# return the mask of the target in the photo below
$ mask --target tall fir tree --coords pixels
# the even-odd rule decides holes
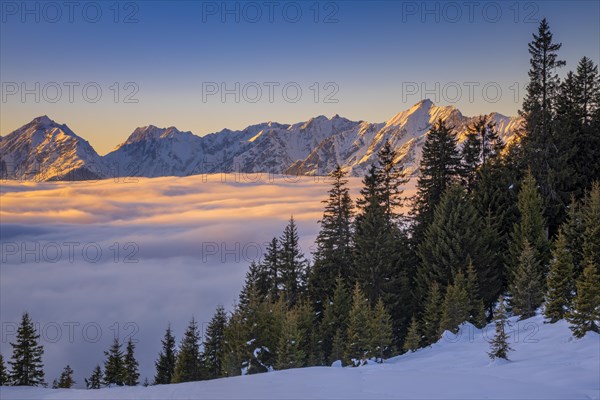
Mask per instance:
[[[422,319],[423,340],[422,341],[424,346],[427,346],[436,342],[439,338],[440,323],[442,312],[443,299],[438,283],[434,281],[431,285],[427,297],[424,308]]]
[[[522,139],[523,155],[533,175],[539,184],[545,203],[545,212],[549,222],[551,233],[557,227],[564,217],[564,199],[560,189],[565,177],[561,175],[562,170],[566,168],[564,157],[560,156],[558,149],[562,147],[558,142],[559,138],[553,130],[553,122],[556,112],[556,103],[559,92],[559,86],[560,82],[556,70],[566,64],[557,57],[562,44],[554,42],[547,20],[543,19],[539,25],[537,34],[533,34],[533,40],[529,44],[530,61],[529,80],[523,105],[523,110],[519,113],[525,118],[525,127],[526,133]]]
[[[363,180],[363,187],[361,191],[361,197],[358,201],[359,212],[356,218],[355,225],[353,279],[361,285],[361,289],[370,301],[373,305],[383,293],[384,282],[389,276],[394,264],[393,243],[393,238],[390,234],[389,225],[386,219],[386,211],[382,201],[380,187],[380,176],[376,166],[372,165]]]
[[[372,318],[370,322],[370,327],[371,331],[370,338],[371,342],[370,347],[370,355],[375,358],[377,362],[383,363],[384,358],[390,357],[393,351],[392,345],[393,341],[393,330],[391,317],[385,307],[382,299],[380,298],[377,302],[372,312]]]
[[[200,335],[198,325],[195,319],[192,318],[186,330],[179,346],[172,383],[180,383],[184,382],[197,381],[202,379],[202,368],[200,358]]]
[[[271,242],[268,244],[264,258],[260,265],[259,271],[259,276],[257,280],[257,289],[262,297],[272,302],[276,301],[279,297],[279,275],[281,267],[281,254],[279,242],[277,238],[272,238]]]
[[[578,338],[582,338],[588,332],[593,332],[600,333],[600,275],[598,272],[598,266],[594,264],[591,260],[587,260],[587,263],[582,274],[578,279],[576,285],[577,289],[577,293],[573,300],[573,309],[567,316],[573,335]]]
[[[570,308],[573,295],[575,290],[574,267],[573,258],[567,246],[567,241],[566,236],[560,231],[555,242],[549,272],[547,276],[546,285],[547,289],[545,302],[544,315],[548,318],[550,323],[554,323],[564,318]]]
[[[76,383],[73,378],[74,371],[68,364],[63,370],[58,380],[55,380],[54,385],[53,383],[53,388],[68,389],[72,388],[72,386]]]
[[[207,327],[203,344],[203,349],[202,358],[208,379],[212,379],[220,377],[224,375],[223,362],[225,355],[225,330],[227,323],[227,316],[223,306],[219,305]]]
[[[479,278],[470,258],[466,270],[466,288],[469,300],[469,322],[481,329],[486,323],[486,318],[484,304],[479,287]]]
[[[100,389],[103,383],[103,374],[100,365],[97,365],[94,369],[91,376],[87,379],[85,379],[86,388],[89,389]]]
[[[288,310],[285,314],[282,330],[277,349],[277,355],[275,367],[279,370],[304,367],[307,355],[303,350],[302,345],[304,338],[299,322],[299,312],[297,308]]]
[[[305,289],[304,284],[305,284],[308,265],[307,261],[302,253],[299,243],[299,237],[296,224],[292,216],[280,239],[281,247],[281,253],[280,280],[283,294],[289,309],[301,300]]]
[[[424,238],[418,249],[421,261],[417,270],[415,292],[419,301],[423,301],[432,282],[436,282],[444,289],[451,281],[453,276],[471,260],[476,267],[479,276],[488,278],[489,282],[481,280],[482,294],[489,297],[492,292],[498,292],[500,285],[500,280],[496,272],[490,270],[490,261],[493,256],[493,252],[484,241],[483,235],[485,227],[471,201],[467,198],[463,188],[458,185],[452,185],[447,190],[435,211],[434,219],[427,229]],[[489,279],[495,275],[495,282]]]
[[[22,317],[21,323],[17,331],[16,342],[10,343],[13,350],[12,358],[9,362],[11,369],[11,384],[15,386],[41,386],[45,385],[42,358],[44,351],[43,346],[39,344],[40,335],[36,331],[33,322],[30,318],[28,313],[24,313]]]
[[[352,225],[354,209],[347,185],[346,173],[337,165],[331,175],[332,185],[328,193],[328,199],[324,201],[325,209],[320,224],[320,230],[315,243],[317,248],[314,255],[314,262],[310,278],[310,295],[315,305],[315,311],[320,314],[325,306],[325,302],[332,297],[336,280],[340,275],[348,284],[350,280],[350,275],[353,262],[352,253],[352,246],[353,236]]]
[[[546,223],[543,213],[544,208],[543,204],[543,200],[537,189],[536,181],[531,172],[528,172],[523,180],[521,188],[519,192],[518,199],[519,221],[513,226],[513,232],[511,237],[509,267],[509,283],[514,279],[514,275],[519,265],[524,248],[525,241],[535,249],[536,263],[539,269],[539,273],[544,277],[546,272],[546,267],[550,257],[550,244],[547,237]]]
[[[566,221],[561,227],[560,233],[564,235],[567,243],[567,247],[573,259],[574,267],[574,276],[578,276],[583,270],[583,239],[585,228],[582,209],[582,204],[573,197],[568,208]]]
[[[386,219],[390,227],[403,220],[403,216],[399,211],[404,206],[403,188],[410,181],[403,169],[403,165],[398,162],[399,154],[392,146],[389,140],[386,140],[384,144],[378,152],[377,156],[379,183],[380,198],[383,205]]]
[[[520,315],[521,319],[525,319],[534,316],[536,310],[541,304],[543,300],[543,287],[539,264],[540,264],[539,257],[535,248],[525,238],[521,256],[514,275],[513,281],[509,288],[511,295],[510,304],[515,315]]]
[[[442,312],[440,321],[439,334],[441,334],[445,331],[449,331],[453,333],[457,333],[460,325],[464,322],[469,320],[469,310],[471,306],[467,289],[466,279],[463,273],[460,271],[455,274],[452,284],[448,286],[442,306]]]
[[[139,383],[139,366],[138,362],[135,357],[135,345],[132,339],[130,337],[127,343],[125,355],[123,361],[125,373],[124,384],[127,386],[137,386]]]
[[[419,168],[420,174],[417,183],[417,192],[413,206],[413,211],[415,220],[412,237],[416,243],[420,243],[428,226],[434,218],[434,211],[447,187],[460,177],[462,168],[460,154],[457,148],[457,139],[452,127],[448,126],[440,119],[434,125],[428,133],[423,147],[421,160]]]
[[[5,365],[4,360],[2,354],[0,354],[0,386],[5,386],[9,384],[10,383],[9,379],[9,375]]]
[[[170,384],[172,381],[175,369],[176,357],[176,340],[172,333],[171,326],[169,325],[166,330],[164,337],[161,341],[162,349],[155,363],[156,371],[154,382],[155,385]]]
[[[337,278],[333,295],[331,299],[325,307],[323,318],[320,325],[320,334],[321,348],[326,364],[330,364],[334,361],[341,359],[342,354],[338,352],[334,355],[334,339],[337,333],[340,341],[346,341],[347,326],[348,318],[352,304],[352,298],[346,286],[345,280],[341,276]]]
[[[508,322],[507,317],[504,297],[500,296],[498,300],[498,306],[494,314],[495,328],[495,336],[490,342],[490,351],[488,354],[492,360],[500,358],[501,359],[508,360],[508,353],[513,350],[510,346],[508,342],[509,337],[505,330],[505,328]]]
[[[411,324],[410,324],[406,338],[404,342],[403,350],[406,352],[414,352],[421,347],[421,337],[419,324],[417,318],[413,316],[411,320]]]
[[[356,283],[354,288],[352,300],[352,306],[350,311],[348,323],[347,342],[345,354],[345,359],[348,364],[355,366],[359,366],[364,364],[370,355],[371,342],[370,338],[371,332],[370,328],[372,317],[371,309],[368,300],[363,293],[358,283]]]
[[[240,375],[243,361],[245,354],[246,343],[244,340],[244,324],[243,317],[239,304],[232,313],[225,328],[224,335],[224,348],[225,352],[222,367],[224,376],[236,376]]]
[[[121,344],[118,338],[114,338],[113,344],[111,346],[108,351],[105,351],[106,358],[104,368],[104,374],[103,383],[106,385],[112,385],[123,386],[126,378],[126,372],[124,362],[124,356],[121,348]]]
[[[582,254],[585,264],[591,263],[600,268],[600,186],[600,182],[598,181],[593,183],[591,190],[587,194],[584,201],[582,209],[582,214],[584,227],[582,249]],[[598,271],[600,275],[600,269]]]

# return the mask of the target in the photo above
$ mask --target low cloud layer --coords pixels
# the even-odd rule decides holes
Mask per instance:
[[[278,177],[248,183],[231,174],[174,178],[141,179],[127,183],[110,180],[93,182],[21,183],[3,182],[1,187],[0,272],[1,353],[7,358],[11,355],[10,341],[14,341],[14,330],[23,311],[28,311],[39,326],[46,351],[44,358],[48,382],[53,380],[68,362],[75,369],[78,386],[104,358],[103,353],[115,335],[136,339],[142,377],[152,380],[155,360],[166,325],[170,322],[179,340],[191,316],[206,323],[219,303],[231,308],[243,283],[248,264],[259,257],[272,237],[279,236],[292,213],[297,222],[303,250],[309,257],[329,185],[326,178],[307,177],[290,179]],[[361,180],[354,178],[349,181],[354,197],[358,194]]]

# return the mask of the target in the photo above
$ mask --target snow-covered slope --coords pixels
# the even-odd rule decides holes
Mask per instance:
[[[423,144],[430,127],[440,118],[455,128],[459,139],[463,139],[468,128],[478,117],[465,117],[453,106],[437,106],[429,100],[424,100],[397,114],[385,123],[372,123],[361,121],[351,121],[337,115],[331,118],[320,116],[291,125],[270,122],[253,125],[239,131],[226,130],[200,137],[188,132],[181,132],[174,127],[160,128],[152,125],[136,129],[127,140],[101,159],[103,176],[141,176],[148,177],[171,176],[183,176],[215,172],[266,172],[302,175],[327,175],[338,164],[355,176],[361,176],[375,160],[378,151],[388,139],[399,153],[398,161],[403,162],[408,173],[417,173]],[[63,142],[51,138],[46,141],[52,145],[42,149],[36,147],[5,145],[6,140],[36,124],[36,120],[2,139],[3,160],[39,158],[39,153],[46,154],[46,167],[57,169],[71,166],[74,162],[71,158],[51,157],[52,152],[69,155],[73,149],[63,147]],[[496,122],[501,137],[507,142],[514,139],[514,133],[521,123],[519,118],[493,113],[487,116]],[[94,156],[81,157],[83,163],[97,161],[97,155],[87,143],[78,138]],[[54,127],[59,125],[45,118],[46,124]],[[50,174],[49,179],[61,179],[59,174]],[[15,178],[26,178],[23,174],[15,174]]]
[[[149,387],[113,388],[94,390],[62,390],[2,387],[0,394],[3,399],[224,399],[482,399],[600,399],[600,335],[592,333],[580,340],[573,339],[565,321],[546,325],[540,315],[524,321],[511,320],[511,346],[515,350],[509,354],[510,361],[490,361],[487,355],[489,348],[486,337],[493,337],[493,324],[481,331],[468,324],[464,324],[458,336],[449,334],[431,347],[391,359],[380,365],[369,365],[358,368],[317,367],[273,372],[259,375],[235,377],[209,381]]]
[[[65,124],[61,125],[51,120],[46,116],[41,116],[6,136],[0,138],[0,173],[4,179],[14,179],[39,181],[56,180],[80,180],[97,179],[103,175],[103,162],[101,158],[87,141],[78,136]]]

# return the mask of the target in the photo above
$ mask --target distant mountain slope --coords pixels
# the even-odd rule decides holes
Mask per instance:
[[[215,172],[267,172],[299,175],[328,174],[338,164],[355,176],[361,176],[374,161],[379,150],[388,139],[399,153],[399,161],[404,163],[407,172],[417,174],[423,142],[432,124],[440,118],[455,128],[459,139],[464,139],[468,127],[477,117],[465,117],[453,106],[435,106],[430,100],[423,100],[407,110],[400,112],[385,123],[371,123],[363,121],[351,121],[337,115],[331,118],[320,116],[291,125],[268,122],[250,126],[240,131],[224,130],[201,137],[188,132],[182,132],[174,127],[161,128],[151,125],[135,129],[128,139],[104,157],[100,157],[87,142],[76,135],[65,125],[60,125],[44,116],[38,118],[7,136],[0,139],[0,167],[4,177],[11,179],[31,179],[35,175],[41,180],[94,179],[101,177],[128,176],[156,177],[163,176],[184,176]],[[485,116],[495,121],[500,135],[506,141],[512,141],[522,119],[494,113]],[[35,174],[35,168],[44,173]]]

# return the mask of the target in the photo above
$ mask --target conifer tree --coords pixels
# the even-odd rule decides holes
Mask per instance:
[[[552,255],[552,259],[547,277],[547,290],[545,304],[544,315],[548,318],[550,323],[554,323],[564,318],[571,305],[571,302],[575,288],[573,258],[567,246],[567,241],[566,236],[561,231],[556,239]]]
[[[469,322],[481,329],[486,323],[486,319],[484,305],[482,298],[480,297],[479,280],[471,260],[469,259],[466,272],[466,288],[469,299]]]
[[[586,259],[587,263],[582,274],[577,280],[576,286],[577,288],[577,293],[573,300],[573,310],[566,316],[571,325],[570,328],[576,338],[582,338],[588,332],[593,332],[600,333],[600,275],[598,272],[598,266],[591,261]]]
[[[347,185],[346,173],[337,165],[331,174],[332,186],[328,193],[329,197],[324,201],[325,209],[320,224],[320,231],[315,242],[317,249],[314,255],[314,265],[311,271],[310,284],[311,297],[315,303],[316,313],[323,312],[325,302],[332,297],[336,280],[340,275],[348,284],[353,263],[352,254],[352,246],[353,234],[352,230],[353,206]]]
[[[229,319],[224,332],[224,345],[225,353],[222,367],[224,376],[236,376],[240,375],[243,361],[245,356],[246,344],[244,340],[244,326],[242,313],[238,305]]]
[[[343,338],[346,337],[346,333],[343,332],[343,330],[338,328],[333,338],[332,345],[332,349],[329,358],[331,360],[329,364],[337,361],[341,361],[343,366],[347,365],[345,357],[345,342]]]
[[[180,383],[184,382],[197,381],[202,378],[202,371],[200,359],[200,335],[197,323],[194,318],[192,318],[185,332],[180,344],[177,356],[172,383]]]
[[[294,308],[286,312],[285,314],[283,326],[277,349],[277,357],[275,367],[280,370],[292,368],[299,368],[305,366],[306,354],[302,349],[303,335],[299,323],[299,316],[298,309]]]
[[[362,290],[373,305],[382,294],[384,282],[389,275],[394,261],[392,238],[388,229],[388,223],[386,219],[386,211],[382,201],[380,187],[380,176],[376,166],[372,165],[364,179],[361,191],[361,197],[358,201],[359,212],[355,220],[354,260],[353,276],[356,282],[360,283]]]
[[[536,310],[541,304],[543,300],[543,295],[542,278],[540,273],[539,258],[536,249],[525,239],[521,256],[515,272],[513,281],[509,288],[511,295],[510,303],[514,314],[519,315],[524,319],[534,316]]]
[[[553,132],[553,121],[556,111],[556,102],[559,91],[559,79],[557,73],[557,69],[565,65],[564,61],[558,59],[558,53],[562,44],[553,42],[553,37],[546,19],[542,19],[538,28],[538,33],[533,35],[533,41],[529,43],[530,62],[529,79],[523,104],[523,110],[519,113],[524,117],[526,134],[522,139],[523,152],[526,162],[535,178],[540,185],[540,190],[545,201],[545,211],[551,227],[557,227],[564,215],[564,200],[559,192],[561,182],[559,178],[562,170],[567,167],[564,158],[560,156],[558,149],[562,147],[558,142],[559,136]]]
[[[104,370],[104,385],[112,385],[123,386],[126,378],[126,373],[124,362],[124,356],[121,348],[121,344],[118,338],[114,338],[113,344],[108,351],[104,351],[107,358],[105,361]]]
[[[0,386],[5,386],[9,384],[9,375],[5,365],[3,357],[0,353]]]
[[[273,238],[267,247],[265,256],[263,261],[261,262],[259,275],[257,281],[257,288],[261,297],[268,299],[273,302],[277,300],[279,296],[279,275],[281,267],[281,255],[279,242],[277,238]]]
[[[389,140],[386,140],[383,146],[378,152],[378,157],[377,161],[378,165],[377,172],[379,176],[379,196],[384,208],[385,218],[390,227],[401,220],[403,216],[398,212],[404,204],[403,191],[403,187],[408,183],[409,179],[403,170],[403,166],[397,162],[398,156],[398,152],[394,150]]]
[[[457,139],[452,127],[447,126],[440,118],[433,126],[426,137],[422,152],[422,156],[419,168],[420,174],[417,183],[417,192],[413,208],[415,220],[413,238],[417,244],[421,241],[426,229],[433,219],[434,211],[447,187],[461,176],[461,163],[460,154],[457,148]]]
[[[142,387],[149,387],[150,385],[150,383],[147,377],[145,377],[142,385],[144,386]]]
[[[508,322],[507,318],[503,295],[499,297],[497,309],[494,314],[495,328],[495,336],[490,342],[490,351],[488,354],[492,360],[499,358],[508,360],[508,353],[513,350],[509,347],[508,339],[509,337],[505,330],[505,327]]]
[[[369,357],[371,326],[372,314],[368,299],[364,295],[358,283],[356,283],[353,293],[352,302],[352,307],[350,311],[348,324],[347,343],[345,354],[345,359],[354,366],[359,366],[364,364]]]
[[[452,185],[447,190],[435,211],[434,219],[427,229],[424,239],[417,250],[421,260],[417,270],[416,281],[416,292],[418,300],[424,298],[432,282],[437,282],[441,287],[445,287],[452,280],[452,276],[465,266],[470,258],[482,276],[488,275],[488,266],[493,255],[491,251],[483,240],[484,226],[476,210],[460,185]],[[498,291],[498,282],[490,283]],[[492,291],[486,287],[486,292]]]
[[[392,352],[392,345],[393,337],[391,317],[387,311],[381,298],[377,302],[372,312],[372,318],[370,322],[370,327],[371,331],[370,338],[371,341],[369,353],[375,358],[377,362],[382,363],[385,357],[389,357]]]
[[[584,229],[583,236],[582,253],[586,264],[591,263],[600,268],[600,187],[600,182],[594,182],[591,189],[585,198],[582,209]],[[600,275],[600,269],[597,271]]]
[[[469,319],[469,314],[470,304],[469,297],[467,292],[465,275],[461,272],[458,272],[454,277],[454,283],[448,286],[442,307],[442,314],[440,322],[439,334],[442,334],[446,330],[453,333],[457,333],[461,324]]]
[[[578,276],[583,270],[583,240],[585,228],[582,209],[582,204],[573,197],[567,211],[567,218],[561,227],[561,232],[565,237],[567,244],[567,248],[573,259],[574,269],[574,276]]]
[[[442,296],[437,282],[433,282],[430,287],[424,309],[422,321],[423,333],[423,344],[427,346],[434,343],[439,339],[440,323],[442,312]]]
[[[403,350],[406,352],[414,352],[420,348],[421,341],[421,337],[420,330],[417,318],[414,315],[411,320],[411,324],[410,324],[406,338],[404,342]]]
[[[320,335],[322,343],[322,350],[324,359],[328,365],[342,358],[342,353],[333,354],[334,340],[337,333],[340,341],[345,341],[346,337],[348,318],[352,304],[352,300],[351,295],[346,286],[345,281],[341,276],[337,278],[334,292],[332,298],[325,308],[324,315],[320,327]]]
[[[293,307],[302,297],[305,288],[303,286],[306,278],[307,268],[307,261],[301,251],[299,243],[299,238],[296,225],[292,216],[280,239],[281,247],[281,253],[280,280],[284,297],[289,308]]]
[[[74,372],[68,364],[63,370],[58,380],[54,380],[53,388],[59,389],[69,389],[76,383],[73,378],[73,374]]]
[[[223,362],[225,355],[225,329],[227,322],[227,316],[223,307],[219,304],[207,328],[203,346],[204,348],[202,358],[208,379],[213,379],[223,376]]]
[[[88,389],[100,389],[102,385],[103,381],[103,374],[100,365],[97,365],[94,369],[89,379],[85,379],[86,387]]]
[[[44,351],[43,346],[39,344],[40,335],[36,331],[33,322],[30,318],[28,313],[24,313],[22,317],[21,323],[17,331],[16,342],[10,343],[13,349],[12,359],[8,362],[11,366],[11,383],[15,386],[36,386],[45,385],[42,358]]]
[[[156,370],[156,374],[154,378],[154,385],[170,384],[174,375],[176,359],[176,340],[172,333],[170,324],[166,330],[164,337],[161,341],[162,349],[155,363]]]
[[[139,370],[138,372],[139,365],[135,357],[135,345],[130,337],[126,347],[126,352],[124,358],[124,365],[125,375],[124,384],[128,386],[137,386],[139,383]]]
[[[543,214],[543,200],[537,189],[536,182],[531,172],[528,172],[523,180],[521,188],[518,197],[519,221],[514,226],[511,239],[510,252],[510,267],[509,265],[510,277],[509,282],[514,280],[514,275],[519,265],[526,241],[535,250],[536,262],[540,276],[545,276],[546,270],[546,266],[550,256],[549,252],[550,246],[547,238],[546,229],[546,223]]]

